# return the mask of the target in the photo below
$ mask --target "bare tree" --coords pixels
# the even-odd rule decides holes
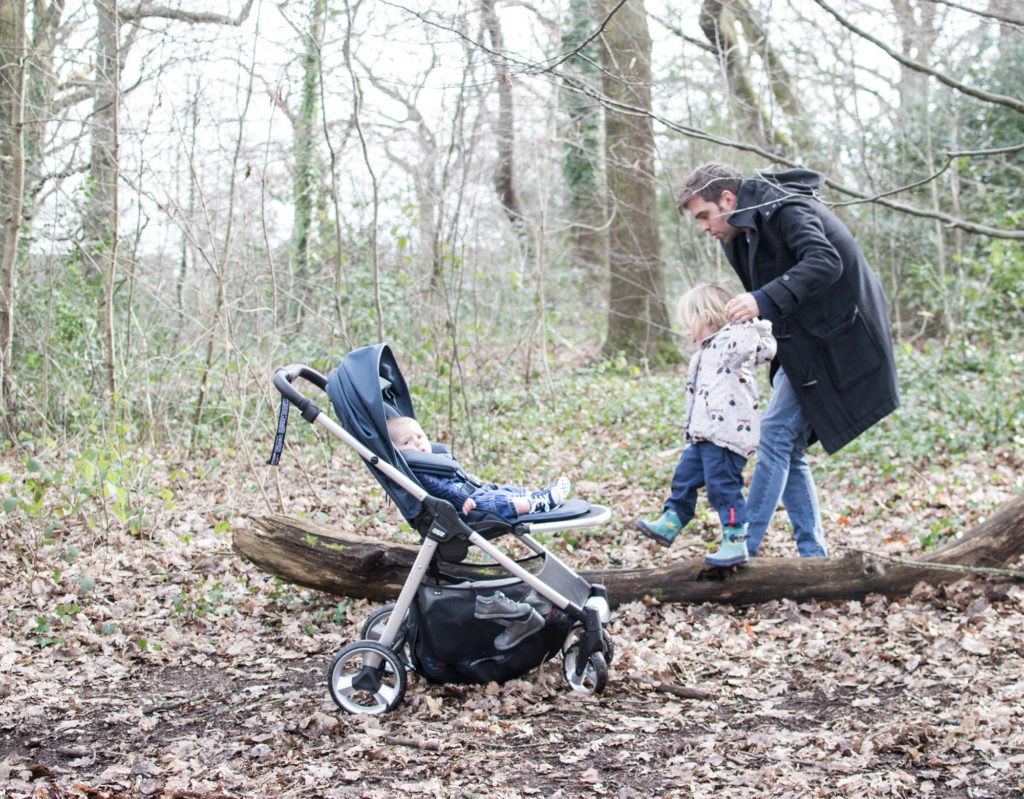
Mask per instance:
[[[19,235],[22,223],[22,205],[25,161],[24,144],[25,30],[26,0],[4,0],[0,5],[0,405],[6,421],[13,404],[11,375],[15,301],[15,268],[19,247]]]
[[[59,85],[54,60],[66,0],[33,0],[31,18],[32,23],[31,44],[26,66],[25,141],[25,184],[23,214],[30,221],[35,214],[35,199],[42,189],[45,181],[43,170],[46,130],[56,107],[75,103],[88,96],[88,89],[79,86],[63,91],[64,96],[58,98]]]
[[[733,101],[746,134],[767,148],[783,152],[791,152],[794,146],[789,137],[774,122],[750,80],[740,39],[742,31],[752,51],[759,54],[769,75],[772,94],[780,109],[792,118],[802,116],[801,104],[791,78],[780,57],[769,41],[766,30],[755,9],[745,0],[704,0],[699,19],[701,28],[719,60]]]
[[[514,109],[511,74],[503,58],[504,38],[494,5],[494,0],[483,0],[481,7],[485,26],[490,39],[492,61],[497,73],[497,88],[499,100],[499,113],[496,128],[497,156],[494,172],[494,185],[502,206],[511,224],[529,251],[531,247],[515,179],[515,158],[514,154],[515,134]]]
[[[610,14],[602,39],[603,92],[606,98],[605,119],[605,156],[611,218],[609,233],[610,286],[607,334],[603,349],[606,358],[624,354],[630,362],[657,364],[681,359],[671,337],[663,295],[663,281],[654,170],[654,144],[651,116],[650,67],[651,43],[644,6],[640,1],[605,7]]]
[[[103,279],[103,300],[100,317],[100,328],[105,350],[105,387],[112,395],[116,389],[116,365],[114,319],[114,297],[117,269],[118,225],[118,170],[120,79],[125,54],[143,20],[161,18],[194,24],[216,24],[239,25],[248,15],[254,0],[249,0],[237,17],[205,12],[192,13],[173,8],[145,4],[123,9],[118,4],[118,0],[93,0],[97,14],[95,79],[93,86],[93,109],[91,118],[90,201],[83,218],[81,247],[83,262],[87,272]],[[129,27],[127,39],[122,43],[121,34],[124,25]]]

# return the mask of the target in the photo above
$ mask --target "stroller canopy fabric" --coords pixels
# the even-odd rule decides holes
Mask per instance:
[[[389,417],[402,416],[415,417],[408,387],[389,346],[382,343],[354,350],[345,357],[340,365],[328,375],[325,390],[344,429],[380,458],[398,469],[415,482],[415,476],[391,443],[386,421]],[[410,522],[422,512],[422,503],[367,462],[368,467],[404,516]]]

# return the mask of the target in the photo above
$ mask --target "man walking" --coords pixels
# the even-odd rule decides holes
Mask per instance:
[[[746,178],[732,166],[714,163],[699,168],[687,178],[677,200],[677,211],[690,213],[705,232],[718,239],[746,291],[732,298],[725,308],[730,322],[739,323],[760,316],[770,319],[779,348],[771,369],[773,394],[763,414],[756,464],[747,500],[749,555],[756,556],[770,520],[781,500],[788,513],[799,555],[828,557],[816,488],[805,455],[806,448],[817,439],[831,455],[898,407],[899,395],[885,296],[880,283],[845,225],[817,197],[823,177],[806,169]]]

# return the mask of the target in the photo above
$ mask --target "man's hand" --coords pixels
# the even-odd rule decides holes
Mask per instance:
[[[725,313],[730,323],[737,324],[756,318],[760,315],[760,310],[755,299],[751,293],[745,293],[736,296],[729,300],[725,307]]]

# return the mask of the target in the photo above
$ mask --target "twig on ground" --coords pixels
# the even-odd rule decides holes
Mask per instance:
[[[713,698],[712,692],[694,688],[675,685],[661,682],[653,684],[655,690],[671,694],[679,697],[692,699],[707,700]]]
[[[386,743],[390,745],[405,746],[422,750],[435,752],[440,751],[440,743],[435,741],[428,741],[392,734],[387,734],[384,739]]]

